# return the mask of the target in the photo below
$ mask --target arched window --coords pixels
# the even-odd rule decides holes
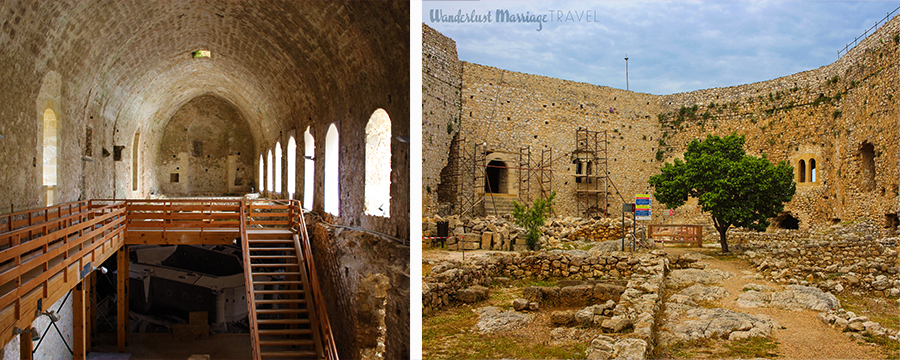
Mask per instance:
[[[805,182],[806,170],[805,160],[800,160],[799,163],[799,181],[797,182],[801,183]]]
[[[325,139],[324,200],[324,210],[329,213],[338,216],[340,215],[339,185],[339,135],[336,126],[332,123],[329,127]]]
[[[304,192],[303,207],[307,210],[311,210],[313,205],[315,163],[314,159],[315,149],[315,142],[313,137],[310,132],[310,128],[308,126],[304,134],[304,144],[305,148],[304,167]]]
[[[258,186],[258,190],[261,194],[262,193],[264,189],[264,184],[265,164],[264,159],[262,154],[260,154],[259,159],[259,165]]]
[[[365,214],[370,215],[389,217],[391,160],[391,121],[384,109],[378,109],[371,116],[366,127],[365,200]]]
[[[44,200],[46,207],[55,204],[57,181],[58,132],[58,124],[56,115],[52,109],[46,109],[43,115],[43,138],[42,143],[43,147],[42,166],[43,173],[42,176],[44,192]]]
[[[810,171],[810,182],[816,182],[817,179],[816,174],[816,160],[814,159],[810,159],[809,163]]]
[[[282,191],[282,150],[280,142],[276,142],[275,153],[275,160],[274,165],[275,169],[274,176],[275,192],[280,194]]]
[[[269,150],[267,156],[267,169],[266,180],[267,178],[266,185],[266,191],[272,192],[274,188],[273,179],[273,154],[271,150]]]
[[[287,148],[287,191],[289,195],[289,199],[293,199],[293,197],[296,192],[296,158],[297,148],[295,140],[293,136],[291,136],[288,143]]]

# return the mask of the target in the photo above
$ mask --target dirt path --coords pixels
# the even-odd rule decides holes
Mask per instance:
[[[738,259],[723,260],[713,257],[708,257],[698,262],[707,264],[707,268],[711,268],[733,273],[735,277],[726,280],[722,285],[730,294],[716,303],[721,306],[736,311],[751,314],[765,314],[777,321],[784,328],[774,331],[773,336],[779,344],[779,358],[790,359],[879,359],[884,357],[875,348],[857,342],[842,332],[823,323],[816,318],[817,312],[809,310],[799,311],[784,310],[772,308],[745,308],[736,306],[736,299],[742,292],[744,285],[754,283],[766,286],[775,290],[780,290],[784,287],[764,279],[746,260]],[[667,248],[666,250],[670,257],[676,257],[687,252],[697,252],[709,255],[709,250],[698,251],[694,248]]]

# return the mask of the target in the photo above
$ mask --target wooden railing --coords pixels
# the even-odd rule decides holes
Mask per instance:
[[[77,201],[48,207],[31,210],[10,213],[0,216],[0,233],[7,232],[35,224],[48,222],[53,219],[78,213],[88,209],[89,204],[88,201]]]
[[[702,225],[670,224],[651,224],[649,227],[649,236],[656,241],[675,243],[697,244],[695,246],[702,247]]]
[[[0,341],[7,343],[13,338],[12,327],[28,328],[35,319],[38,299],[49,305],[57,301],[80,282],[84,274],[110,257],[131,239],[130,232],[155,231],[165,234],[190,231],[199,232],[233,231],[243,239],[247,239],[247,230],[254,228],[289,228],[298,234],[312,293],[314,297],[317,326],[326,359],[339,359],[323,296],[320,287],[305,221],[299,201],[200,199],[158,200],[100,200],[69,203],[42,209],[19,212],[0,216],[0,241]],[[248,309],[251,327],[256,320],[255,300],[247,288]],[[254,359],[259,355],[259,345],[255,338],[252,345]],[[244,277],[251,277],[249,263],[245,262]],[[244,258],[249,260],[249,251],[244,247]]]
[[[60,299],[80,281],[84,274],[110,257],[124,243],[125,215],[125,205],[121,202],[100,206],[94,206],[84,202],[78,202],[37,210],[7,215],[13,230],[0,233],[0,305],[0,341],[6,343],[13,338],[12,327],[28,328],[35,318],[39,300],[48,306]],[[22,227],[15,217],[24,213],[35,214],[42,212],[45,216],[30,216],[30,224]]]
[[[243,262],[245,282],[245,296],[248,308],[248,315],[251,331],[258,328],[257,319],[255,298],[252,287],[252,270],[250,266],[250,256],[249,247],[245,243],[242,247]],[[260,349],[259,340],[256,335],[251,334],[251,347],[252,359],[260,359]],[[241,221],[239,225],[241,237],[246,242],[247,236],[246,221]],[[241,219],[245,218],[245,206],[241,206],[239,212]]]
[[[327,312],[325,300],[320,287],[317,274],[313,255],[306,225],[299,201],[292,201],[292,207],[297,214],[295,231],[300,234],[300,239],[302,240],[303,256],[306,259],[305,264],[309,279],[310,286],[314,297],[315,310],[318,317],[318,330],[320,334],[320,338],[323,344],[325,358],[329,360],[338,360],[338,355],[336,345]]]
[[[281,200],[244,200],[244,214],[246,217],[248,227],[272,227],[285,229],[290,228],[295,221],[293,218],[295,215],[292,205],[293,201]]]

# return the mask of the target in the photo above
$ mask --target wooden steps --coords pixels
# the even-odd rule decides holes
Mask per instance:
[[[260,358],[320,359],[325,357],[316,327],[316,314],[312,307],[308,276],[300,246],[300,242],[295,239],[296,235],[288,229],[247,229],[247,239],[243,243],[249,256],[245,261],[245,268],[250,274],[247,286],[251,293],[254,308],[250,315],[255,317],[255,328],[251,329],[258,346]]]

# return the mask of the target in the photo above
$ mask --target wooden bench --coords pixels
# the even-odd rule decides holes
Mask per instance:
[[[695,244],[699,247],[702,247],[702,225],[676,224],[651,224],[649,227],[649,237],[658,242],[662,242],[664,246],[666,242],[672,243]]]

